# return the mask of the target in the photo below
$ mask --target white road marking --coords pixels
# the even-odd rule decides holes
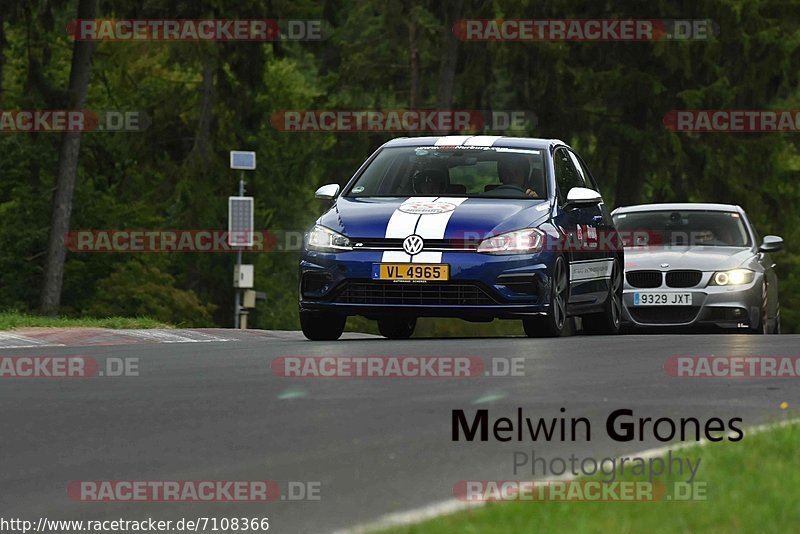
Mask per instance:
[[[159,329],[145,330],[135,330],[122,329],[113,331],[117,333],[153,342],[166,343],[189,343],[216,342],[235,341],[235,339],[229,338],[224,338],[210,334],[188,330],[163,330]]]
[[[0,332],[0,349],[10,349],[34,347],[53,347],[66,346],[62,344],[52,343],[47,341],[8,332]]]
[[[419,523],[431,519],[460,512],[472,508],[484,506],[487,501],[465,501],[453,499],[437,502],[414,509],[402,512],[387,514],[373,522],[337,531],[333,534],[359,534]],[[625,454],[624,457],[640,457],[644,459],[648,459],[662,456],[670,450],[677,450],[697,446],[701,447],[711,443],[704,439],[697,442],[687,443],[678,443],[650,449],[636,453]],[[773,429],[800,423],[800,417],[775,423],[760,425],[744,429],[745,435],[750,435]],[[550,480],[571,480],[577,477],[569,476],[551,477]],[[613,460],[619,460],[619,456]]]
[[[232,337],[225,337],[203,332],[191,330],[174,330],[156,329],[148,330],[126,329],[111,329],[100,331],[93,329],[89,329],[89,333],[95,335],[88,338],[74,335],[82,333],[73,329],[56,329],[52,331],[45,331],[47,339],[39,339],[34,334],[26,335],[9,332],[0,332],[0,349],[42,348],[49,347],[84,346],[100,346],[119,343],[123,344],[139,342],[166,343],[194,343],[238,341]],[[106,342],[97,342],[98,331],[103,334]],[[63,344],[57,341],[65,341]]]
[[[506,398],[508,395],[508,393],[504,391],[497,391],[493,392],[488,392],[471,402],[472,405],[489,403]]]

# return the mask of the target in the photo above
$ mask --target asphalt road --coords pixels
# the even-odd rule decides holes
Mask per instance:
[[[747,335],[574,337],[551,340],[512,338],[386,340],[365,337],[329,343],[304,341],[299,335],[269,336],[236,332],[235,341],[222,342],[1,349],[0,356],[80,354],[97,358],[139,358],[139,376],[74,379],[0,379],[0,510],[3,517],[66,519],[176,519],[182,517],[269,517],[272,532],[326,532],[374,520],[380,516],[452,498],[452,487],[458,480],[526,478],[512,473],[512,451],[535,451],[537,455],[595,457],[634,452],[663,444],[651,439],[620,444],[603,438],[605,418],[616,408],[631,408],[641,417],[742,417],[746,427],[787,417],[778,404],[800,405],[797,379],[681,379],[668,376],[663,369],[666,357],[680,355],[799,355],[799,336],[751,336]],[[384,356],[432,355],[524,358],[524,376],[453,379],[289,379],[273,375],[269,363],[278,356]],[[321,482],[319,501],[257,503],[84,503],[71,500],[65,488],[73,480],[272,480],[285,488],[288,481]],[[514,415],[521,406],[528,416],[555,416],[563,406],[569,415],[588,417],[595,433],[590,442],[451,442],[451,410],[485,408],[494,416]]]

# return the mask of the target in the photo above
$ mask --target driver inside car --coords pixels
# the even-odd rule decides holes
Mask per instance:
[[[496,192],[503,189],[517,189],[529,197],[535,198],[539,198],[538,193],[526,185],[530,170],[528,160],[523,156],[512,155],[498,161],[497,168],[500,181],[502,185],[492,190]]]
[[[445,193],[447,188],[447,176],[444,170],[438,169],[426,169],[416,171],[412,179],[413,190],[415,194],[424,195],[437,195]]]

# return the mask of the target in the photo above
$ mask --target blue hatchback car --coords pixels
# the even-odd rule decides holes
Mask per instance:
[[[333,203],[306,235],[300,267],[300,320],[305,337],[314,340],[333,340],[341,336],[347,316],[359,315],[376,320],[383,336],[397,340],[412,336],[418,317],[453,317],[473,321],[490,321],[497,318],[522,320],[527,336],[561,336],[568,316],[581,316],[584,332],[613,334],[619,332],[624,259],[622,247],[604,246],[602,237],[614,233],[613,222],[587,165],[569,146],[559,140],[482,136],[397,138],[378,148],[342,189],[336,184],[320,187],[315,196]]]

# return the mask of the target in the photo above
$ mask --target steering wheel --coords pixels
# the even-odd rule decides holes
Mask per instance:
[[[485,193],[489,195],[499,192],[501,197],[516,198],[517,196],[520,198],[538,198],[538,196],[533,196],[529,195],[527,190],[518,186],[510,184],[503,184]],[[532,191],[534,190],[530,189],[528,190]]]
[[[527,191],[521,187],[511,184],[503,184],[499,186],[492,189],[491,191],[504,190],[514,190],[521,191],[523,194]]]

